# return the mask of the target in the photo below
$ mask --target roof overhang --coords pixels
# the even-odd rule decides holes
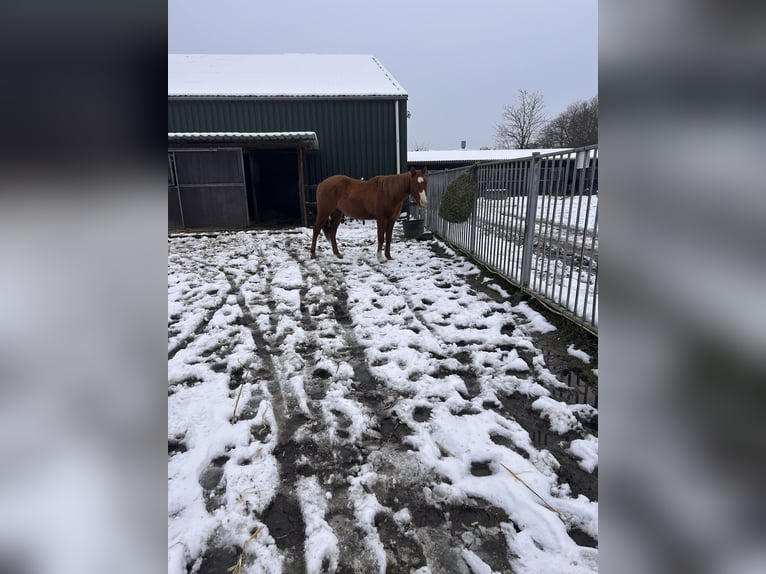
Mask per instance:
[[[282,147],[301,147],[311,150],[319,149],[316,132],[168,132],[168,141],[175,143],[243,143],[253,147],[272,147],[276,145]]]

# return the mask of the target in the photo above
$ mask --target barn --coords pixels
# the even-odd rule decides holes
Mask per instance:
[[[412,151],[408,152],[408,166],[425,166],[431,171],[467,167],[477,162],[502,161],[515,160],[530,157],[535,151],[542,154],[553,153],[558,153],[565,150],[556,148],[547,149],[487,149],[475,150],[467,149],[445,150],[432,150]]]
[[[168,54],[168,228],[241,228],[257,225],[310,225],[314,216],[316,184],[336,173],[368,179],[376,175],[399,173],[407,169],[407,92],[374,55],[279,54],[274,55]]]

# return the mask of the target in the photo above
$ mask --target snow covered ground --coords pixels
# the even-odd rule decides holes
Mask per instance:
[[[322,237],[316,261],[309,258],[310,230],[300,229],[175,236],[168,243],[168,572],[222,572],[237,564],[241,572],[462,572],[573,573],[597,571],[597,403],[590,393],[572,387],[571,373],[580,372],[597,381],[597,360],[564,340],[554,362],[548,349],[557,336],[556,328],[524,301],[513,305],[509,292],[439,241],[403,241],[397,224],[392,251],[395,260],[380,265],[375,256],[375,224],[346,221],[337,232],[343,260],[335,259]]]
[[[572,312],[598,325],[598,305],[595,287],[598,268],[598,195],[559,196],[543,194],[537,198],[535,223],[535,241],[531,262],[530,285],[538,292]],[[486,218],[519,228],[526,213],[526,196],[499,201],[477,199],[477,210],[484,204],[485,225],[481,226],[490,237],[487,241],[495,250],[505,248],[504,242],[497,242],[497,235],[487,223]],[[521,252],[516,255],[521,261]]]
[[[536,202],[535,239],[531,263],[530,284],[534,290],[579,316],[598,325],[598,306],[595,286],[598,267],[598,242],[597,227],[598,195],[568,196],[540,195]],[[507,197],[503,199],[488,199],[481,197],[477,199],[471,220],[462,224],[451,224],[446,233],[455,245],[470,250],[489,265],[516,280],[521,281],[527,197]]]

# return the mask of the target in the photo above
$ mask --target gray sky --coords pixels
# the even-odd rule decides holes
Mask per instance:
[[[326,53],[371,54],[377,57],[409,94],[408,150],[412,150],[417,143],[431,149],[457,149],[465,139],[469,149],[494,146],[494,127],[501,119],[504,105],[512,103],[519,89],[543,92],[549,117],[554,117],[572,102],[598,95],[597,0],[392,0],[369,2],[358,0],[168,0],[168,53]]]

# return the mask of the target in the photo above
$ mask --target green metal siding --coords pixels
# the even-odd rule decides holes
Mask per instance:
[[[407,101],[399,101],[399,118],[400,132],[399,136],[400,140],[399,150],[400,156],[400,172],[404,172],[408,170],[407,159]]]
[[[352,177],[368,179],[375,176],[395,173],[397,168],[396,153],[396,99],[327,100],[321,99],[270,100],[266,99],[194,99],[168,98],[168,132],[252,132],[315,131],[319,142],[319,150],[308,152],[306,158],[306,185],[313,186],[330,175],[341,173]],[[407,170],[406,100],[399,99],[399,171]]]

